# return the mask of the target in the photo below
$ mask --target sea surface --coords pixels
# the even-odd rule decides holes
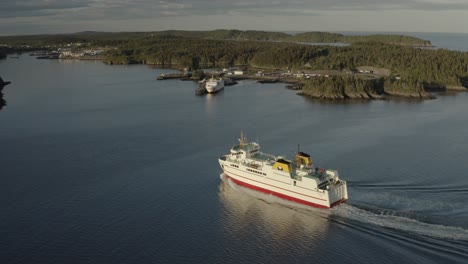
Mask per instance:
[[[282,84],[261,84],[251,81],[242,81],[215,95],[195,96],[196,83],[176,80],[157,81],[156,76],[174,71],[141,65],[125,66],[109,66],[97,61],[38,60],[25,54],[18,59],[0,60],[0,77],[13,82],[2,91],[7,104],[0,112],[0,263],[342,263],[466,263],[468,258],[468,93],[437,94],[437,100],[419,101],[402,100],[340,103],[321,102],[296,95]],[[264,152],[291,157],[299,144],[302,151],[309,153],[317,166],[337,169],[343,179],[348,180],[349,202],[329,210],[308,208],[238,186],[223,177],[217,159],[236,144],[242,129],[249,139],[259,142]]]

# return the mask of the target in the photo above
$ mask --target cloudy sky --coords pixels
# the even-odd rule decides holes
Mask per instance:
[[[0,0],[0,35],[36,34],[45,33],[69,33],[88,30],[97,31],[156,31],[172,29],[195,30],[230,29],[280,31],[364,31],[427,32],[451,32],[468,33],[468,0],[168,0],[164,1],[156,0]]]

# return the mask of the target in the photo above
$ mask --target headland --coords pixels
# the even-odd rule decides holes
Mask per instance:
[[[143,64],[154,65],[170,68],[180,68],[192,73],[198,70],[208,69],[241,68],[245,73],[240,76],[228,76],[234,78],[251,78],[263,82],[274,82],[297,83],[295,89],[301,88],[301,94],[315,98],[331,100],[364,99],[372,100],[390,98],[395,96],[422,99],[433,98],[431,92],[437,91],[454,90],[465,91],[468,86],[468,52],[464,52],[427,48],[432,46],[430,41],[409,36],[395,35],[346,36],[341,34],[322,32],[309,32],[291,35],[281,32],[227,30],[201,31],[179,31],[173,30],[154,32],[125,32],[117,33],[95,32],[82,32],[73,34],[0,37],[0,42],[7,50],[3,49],[3,54],[9,53],[7,49],[16,50],[44,49],[61,52],[58,58],[99,59],[108,64]],[[334,43],[348,43],[344,46],[330,45]]]

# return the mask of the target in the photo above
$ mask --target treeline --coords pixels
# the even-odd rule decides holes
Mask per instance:
[[[460,78],[468,75],[468,52],[463,52],[438,49],[439,50],[415,48],[371,42],[367,43],[357,43],[347,47],[328,47],[328,56],[323,56],[309,62],[311,68],[334,69],[352,69],[361,66],[367,65],[391,70],[392,74],[406,81],[426,85],[430,84],[442,86],[447,85],[462,85]]]
[[[172,31],[151,32],[148,36],[161,37],[183,37],[209,39],[220,40],[232,40],[255,41],[271,41],[294,42],[325,43],[350,43],[374,41],[386,43],[397,44],[412,46],[432,46],[430,41],[421,39],[415,37],[400,35],[382,35],[378,34],[361,36],[346,36],[338,33],[320,32],[308,32],[296,34],[289,34],[281,32],[256,31],[250,30],[246,31],[234,30],[193,31],[186,31],[170,30]]]
[[[275,68],[301,70],[307,69],[314,70],[351,70],[361,66],[371,66],[389,69],[393,75],[409,83],[415,83],[419,85],[446,86],[457,86],[464,85],[459,78],[468,76],[468,53],[464,52],[415,48],[374,42],[362,43],[357,43],[344,47],[303,45],[290,43],[239,41],[228,41],[167,37],[147,37],[147,38],[128,41],[120,47],[108,51],[105,55],[105,62],[122,64],[133,63],[145,63],[150,64],[173,65],[195,69],[206,67],[229,66],[236,66],[243,65],[262,68]]]
[[[355,36],[346,36],[341,34],[324,32],[310,32],[295,34],[289,34],[281,32],[229,30],[220,29],[211,31],[192,31],[172,30],[153,32],[98,32],[88,31],[69,34],[55,34],[12,36],[0,36],[0,44],[31,46],[36,47],[50,46],[51,47],[59,46],[71,43],[82,43],[88,45],[112,45],[119,44],[125,41],[150,37],[168,38],[169,37],[197,38],[201,39],[224,40],[263,41],[301,42],[322,43],[353,43],[365,41],[374,41],[404,45],[421,46],[431,46],[430,41],[409,36],[397,35],[377,35]]]
[[[106,52],[104,62],[112,64],[127,64],[136,63],[157,64],[167,66],[174,66],[195,69],[210,67],[231,66],[248,66],[264,68],[303,68],[308,63],[314,59],[323,56],[327,56],[329,52],[328,48],[281,42],[234,41],[211,40],[176,37],[147,37],[147,38],[129,41],[119,47]]]
[[[266,48],[270,48],[275,45],[274,43],[252,42],[239,42],[215,40],[209,40],[173,37],[146,37],[148,38],[130,41],[119,47],[106,52],[104,62],[112,64],[121,64],[136,63],[155,64],[167,66],[188,67],[186,68],[197,69],[205,67],[215,67],[225,65],[248,65],[256,53]]]
[[[316,98],[325,99],[381,99],[388,95],[403,96],[423,99],[432,98],[432,95],[426,92],[421,84],[414,82],[392,78],[366,78],[354,76],[332,76],[328,77],[317,77],[304,81],[304,85],[302,88],[302,94]]]
[[[382,96],[384,93],[384,78],[376,79],[367,79],[350,76],[331,76],[329,77],[317,77],[304,81],[304,85],[302,88],[302,93],[314,97],[324,99],[342,99],[357,98],[370,99]]]
[[[8,54],[12,54],[19,53],[26,51],[30,51],[33,49],[26,48],[22,49],[24,48],[8,47],[0,47],[0,59],[4,59],[6,58]]]
[[[320,32],[307,32],[294,35],[289,38],[290,41],[299,42],[322,43],[351,43],[366,42],[377,42],[401,45],[408,46],[429,47],[433,46],[429,40],[425,40],[410,36],[400,35],[385,35],[381,34],[367,35],[363,35],[347,36],[340,34],[336,33]]]
[[[17,47],[20,46],[26,46],[38,48],[43,48],[46,46],[63,46],[72,43],[80,43],[88,45],[98,44],[99,45],[115,45],[133,39],[142,38],[148,35],[148,32],[100,32],[86,31],[82,32],[69,34],[52,34],[30,35],[6,36],[0,36],[0,44]]]
[[[468,86],[468,52],[462,52],[439,49],[438,50],[409,47],[401,44],[410,42],[415,39],[399,36],[386,36],[378,35],[366,37],[352,36],[353,41],[374,39],[379,41],[371,42],[357,42],[345,47],[331,46],[318,46],[292,43],[284,39],[292,40],[292,36],[285,33],[256,31],[222,30],[213,31],[173,31],[151,32],[129,32],[115,33],[83,32],[75,34],[59,35],[0,37],[0,44],[8,40],[33,48],[32,42],[36,45],[64,45],[71,42],[82,42],[87,45],[107,46],[108,50],[103,54],[105,63],[116,64],[142,63],[194,69],[227,66],[246,66],[262,68],[298,70],[346,70],[350,72],[361,66],[371,66],[390,70],[391,76],[384,81],[385,91],[392,92],[405,91],[409,93],[418,92],[421,87]],[[294,35],[294,42],[331,42],[344,36],[334,33],[313,32]],[[345,81],[345,86],[367,87],[376,83],[364,84],[358,78]],[[340,80],[328,79],[323,82],[335,81],[339,84]],[[398,43],[398,45],[383,43],[381,41]],[[279,39],[284,41],[269,41]]]
[[[428,40],[425,40],[418,38],[410,36],[401,35],[373,34],[375,35],[355,36],[342,36],[343,41],[341,42],[347,43],[370,42],[377,42],[407,46],[426,47],[432,47],[432,43]]]

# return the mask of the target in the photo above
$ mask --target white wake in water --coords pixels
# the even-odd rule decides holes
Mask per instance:
[[[370,224],[402,231],[410,233],[442,239],[447,239],[463,241],[468,241],[468,230],[461,227],[448,226],[436,224],[425,223],[409,217],[402,216],[401,213],[385,210],[380,213],[376,213],[355,207],[349,204],[343,204],[331,210],[334,215],[361,222],[365,224]]]
[[[464,241],[468,242],[468,230],[461,227],[449,226],[428,223],[412,218],[412,213],[407,213],[384,209],[376,209],[375,212],[359,208],[347,203],[343,204],[331,209],[319,209],[285,200],[275,196],[266,194],[240,186],[225,177],[223,173],[219,177],[234,190],[245,193],[253,198],[259,199],[271,204],[279,204],[295,210],[314,212],[315,217],[319,215],[328,218],[334,216],[338,216],[343,218],[357,221],[366,224],[371,224],[377,226],[393,229],[409,233],[431,237],[441,239],[447,239],[451,240]]]

